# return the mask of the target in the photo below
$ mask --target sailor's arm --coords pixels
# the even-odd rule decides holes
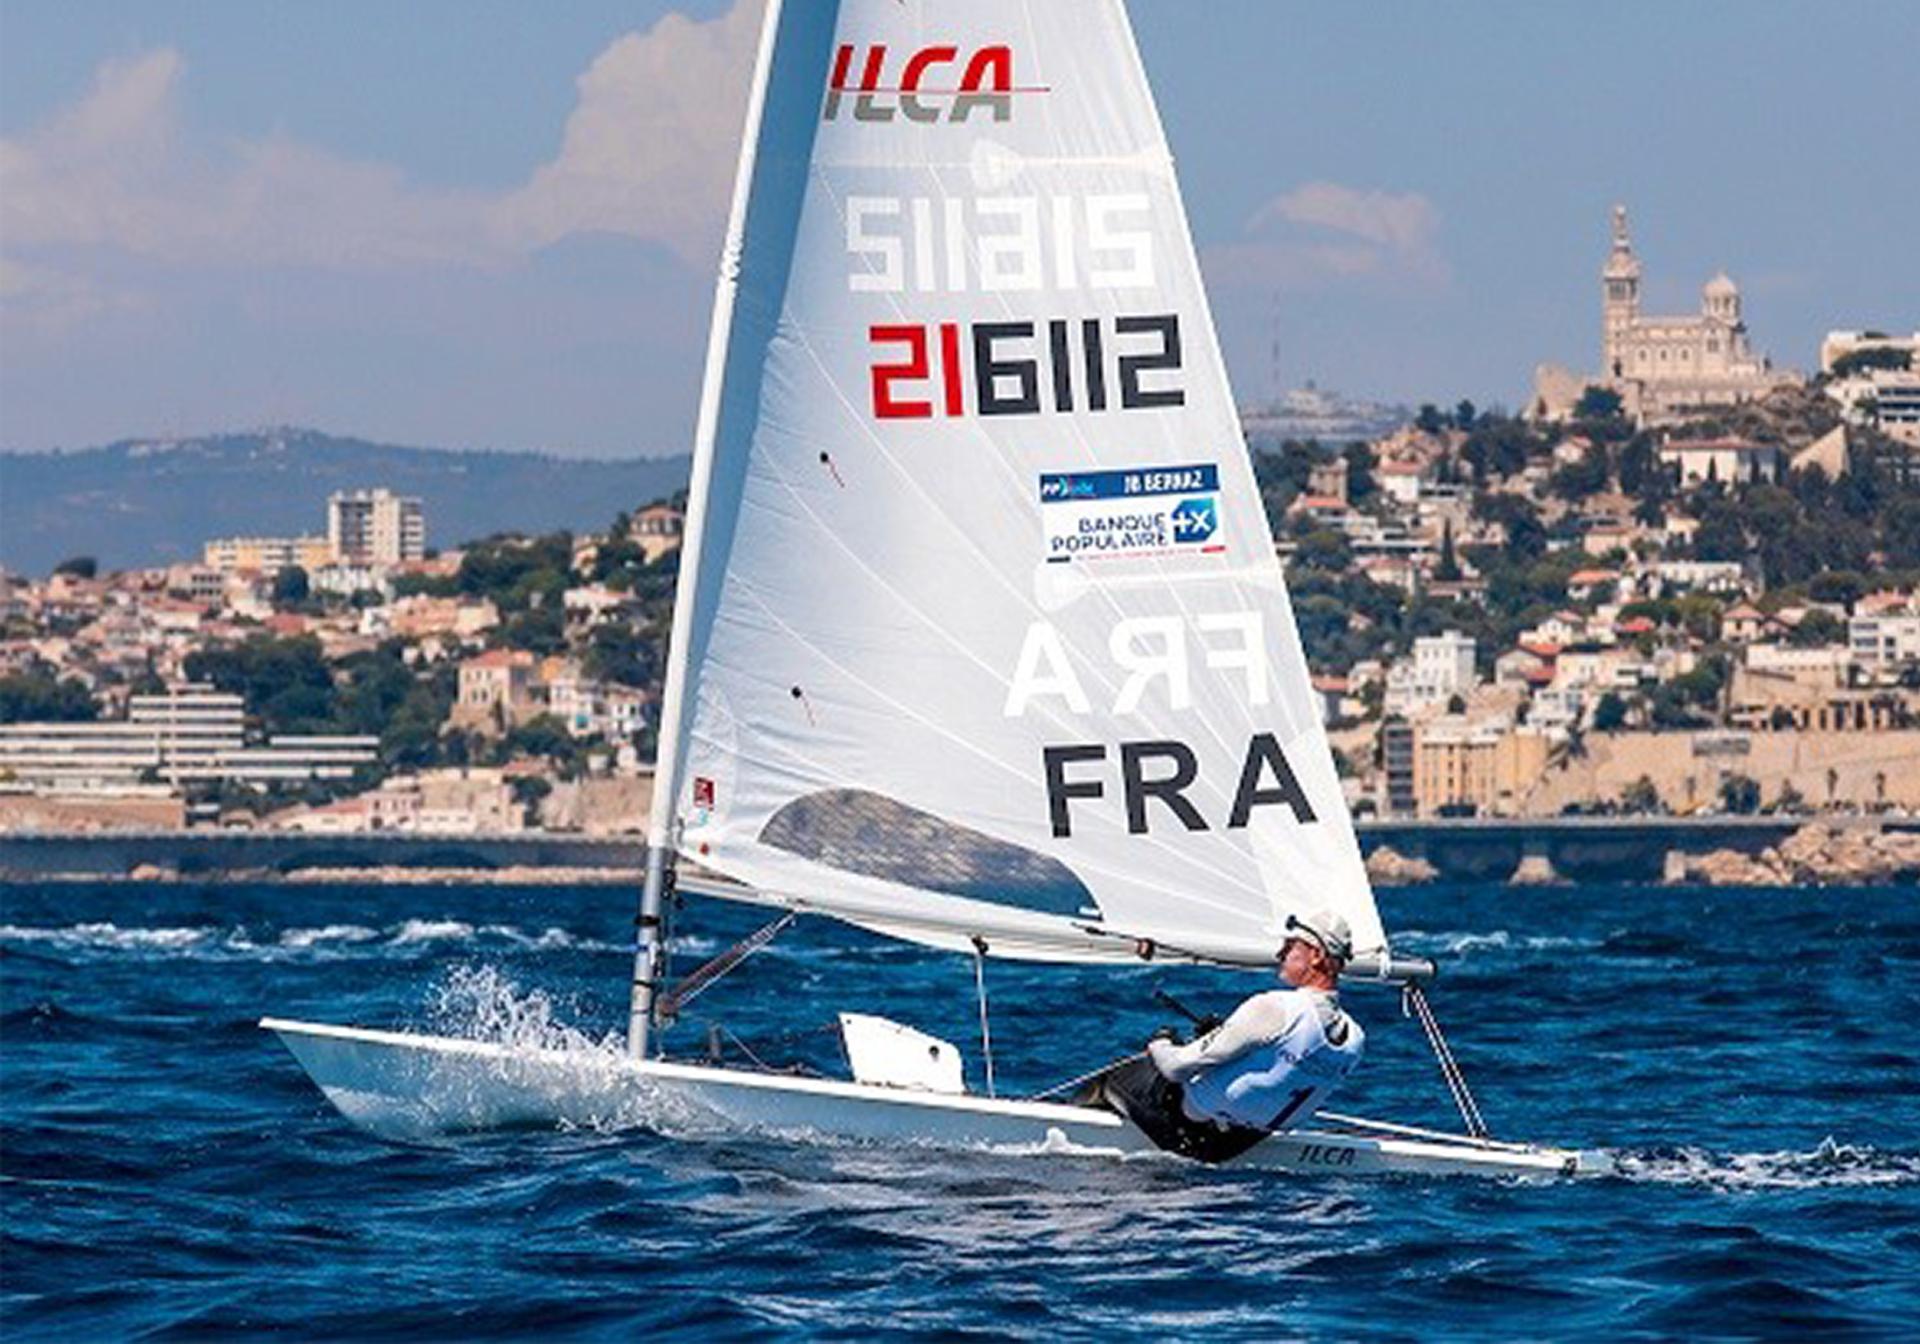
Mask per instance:
[[[1285,995],[1261,994],[1246,1000],[1220,1026],[1183,1046],[1164,1040],[1155,1040],[1148,1045],[1148,1054],[1158,1070],[1171,1081],[1183,1082],[1196,1074],[1230,1061],[1246,1051],[1269,1043],[1285,1033],[1288,1022]]]

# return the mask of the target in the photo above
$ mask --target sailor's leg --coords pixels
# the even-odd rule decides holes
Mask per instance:
[[[1184,1089],[1164,1077],[1150,1060],[1129,1061],[1100,1076],[1100,1100],[1127,1119],[1161,1149],[1203,1162],[1218,1163],[1239,1155],[1266,1137],[1266,1131],[1224,1126],[1189,1118],[1184,1109]]]

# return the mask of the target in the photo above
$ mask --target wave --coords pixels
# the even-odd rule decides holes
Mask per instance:
[[[326,926],[315,928],[295,928],[283,932],[278,940],[279,946],[290,949],[304,949],[328,943],[347,943],[354,944],[372,941],[379,938],[380,931],[365,926],[347,924]]]
[[[65,949],[138,950],[180,951],[200,946],[217,937],[221,930],[204,927],[121,928],[109,922],[90,922],[58,928],[0,925],[0,941],[28,944],[46,944]]]
[[[1843,1187],[1903,1186],[1920,1184],[1920,1155],[1846,1144],[1829,1137],[1808,1153],[1787,1151],[1721,1155],[1695,1146],[1613,1152],[1614,1175],[1635,1182],[1699,1186],[1722,1191]]]
[[[384,929],[349,923],[279,930],[213,926],[122,927],[110,922],[88,922],[56,927],[0,925],[0,945],[22,949],[33,948],[69,955],[227,961],[241,960],[338,959],[416,955],[424,948],[438,947],[480,950],[551,950],[618,953],[631,951],[628,945],[580,935],[555,926],[529,930],[506,924],[475,925],[456,920],[408,919]]]
[[[1394,932],[1393,940],[1396,947],[1418,954],[1462,955],[1482,951],[1547,951],[1594,948],[1601,945],[1597,940],[1555,935],[1517,935],[1503,929],[1488,932],[1405,930]]]

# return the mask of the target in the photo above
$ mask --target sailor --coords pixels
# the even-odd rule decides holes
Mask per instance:
[[[1350,927],[1338,913],[1322,910],[1303,917],[1290,916],[1276,971],[1285,988],[1251,995],[1221,1024],[1183,1045],[1159,1036],[1149,1043],[1145,1057],[1120,1066],[1103,1077],[1099,1096],[1165,1149],[1206,1162],[1226,1162],[1275,1132],[1297,1126],[1310,1117],[1358,1062],[1364,1046],[1364,1031],[1339,1007],[1336,983],[1352,951]]]

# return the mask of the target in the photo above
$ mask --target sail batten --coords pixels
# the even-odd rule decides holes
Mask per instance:
[[[677,620],[692,627],[664,731],[660,837],[677,825],[686,857],[793,904],[941,946],[991,932],[1006,954],[1125,960],[1139,938],[1255,965],[1277,951],[1288,914],[1330,904],[1347,915],[1362,953],[1388,951],[1324,734],[1209,315],[1168,149],[1119,0],[945,4],[843,0],[771,6],[764,95],[722,283],[733,317],[713,350],[710,447],[690,511],[700,521]]]

